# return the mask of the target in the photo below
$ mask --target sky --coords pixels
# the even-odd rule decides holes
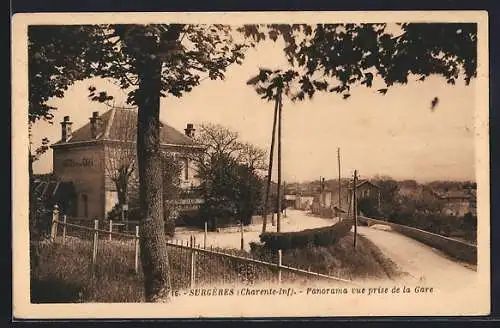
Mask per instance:
[[[312,100],[294,103],[287,98],[283,99],[283,179],[289,183],[317,179],[321,176],[328,179],[337,177],[337,146],[341,155],[341,177],[350,177],[356,168],[362,178],[369,178],[375,175],[386,175],[398,179],[415,179],[419,181],[442,180],[475,180],[474,126],[475,82],[467,86],[462,82],[448,86],[442,78],[432,77],[423,82],[413,81],[404,86],[392,86],[386,95],[377,94],[377,82],[372,88],[358,87],[351,89],[351,97],[345,100],[337,93],[316,94]],[[170,96],[161,100],[161,120],[182,132],[187,123],[198,124],[208,122],[219,124],[238,132],[242,140],[250,142],[269,151],[273,116],[273,104],[262,99],[245,81],[257,73],[259,67],[275,69],[288,67],[279,43],[268,41],[248,51],[243,64],[229,67],[224,81],[203,80],[201,85],[181,98]],[[87,123],[93,111],[103,113],[110,109],[105,105],[92,102],[87,98],[89,85],[106,90],[115,97],[115,105],[125,105],[126,93],[114,84],[101,78],[78,82],[70,88],[63,99],[52,99],[49,103],[57,108],[53,125],[43,122],[36,123],[33,130],[35,144],[45,136],[55,143],[61,138],[61,127],[59,123],[65,115],[70,115],[74,130]],[[52,151],[48,151],[34,165],[35,173],[52,172]],[[439,97],[439,103],[434,111],[429,108],[433,97]],[[276,180],[276,169],[272,178]]]

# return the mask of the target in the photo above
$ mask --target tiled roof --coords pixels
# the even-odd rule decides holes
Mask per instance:
[[[73,132],[71,137],[66,143],[61,140],[53,145],[69,144],[97,140],[106,140],[129,141],[136,142],[137,120],[137,110],[124,109],[115,107],[99,116],[101,120],[101,127],[96,138],[92,138],[91,133],[91,126],[90,122],[81,127]],[[161,121],[160,136],[161,144],[170,144],[177,145],[196,146],[196,143],[189,137]]]

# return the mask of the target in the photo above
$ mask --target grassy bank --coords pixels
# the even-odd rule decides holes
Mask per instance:
[[[103,240],[99,241],[98,263],[92,271],[91,260],[91,242],[71,237],[66,244],[38,244],[38,257],[38,265],[34,266],[31,275],[31,299],[33,303],[78,302],[143,302],[143,275],[134,273],[134,245],[132,241],[107,241]],[[283,265],[295,267],[348,279],[367,278],[392,278],[398,275],[395,265],[381,254],[378,248],[365,238],[359,236],[357,248],[353,250],[353,237],[350,233],[334,245],[326,247],[312,247],[288,251],[283,254]],[[274,269],[246,263],[225,257],[198,253],[196,260],[196,278],[197,286],[207,286],[222,283],[236,282],[248,284],[276,279],[277,274]],[[169,246],[169,256],[173,289],[189,288],[189,283],[191,256],[189,251]],[[243,251],[223,249],[223,252],[242,256],[258,258],[275,262],[276,258],[265,254],[250,254]],[[282,276],[287,281],[305,282],[306,278],[287,273]]]
[[[283,265],[289,266],[350,280],[354,280],[370,278],[391,279],[396,278],[402,274],[398,269],[395,263],[383,255],[376,245],[369,240],[362,236],[358,235],[357,244],[356,248],[353,247],[354,238],[353,233],[349,233],[333,245],[323,246],[311,246],[289,250],[283,253]],[[269,261],[273,261],[276,257],[273,255],[261,250],[256,252],[260,257]]]

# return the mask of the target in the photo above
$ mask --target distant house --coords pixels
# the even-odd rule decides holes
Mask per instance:
[[[331,215],[337,215],[340,213],[348,212],[349,206],[352,206],[352,202],[353,188],[352,184],[347,181],[343,181],[340,187],[340,198],[339,195],[339,191],[338,184],[333,183],[329,186],[327,186],[315,196],[312,206],[312,210],[314,214],[326,213],[324,209],[333,209]],[[358,201],[364,198],[372,198],[378,205],[380,202],[380,190],[377,185],[367,180],[360,180],[356,186],[356,193]]]
[[[297,200],[297,196],[292,194],[287,194],[284,196],[285,200],[285,206],[288,208],[295,208],[296,200]]]
[[[451,190],[437,191],[433,189],[431,191],[434,196],[438,199],[443,202],[443,214],[454,216],[461,217],[468,213],[470,213],[475,216],[477,215],[476,210],[476,195],[475,190]]]
[[[294,208],[300,210],[310,210],[313,203],[314,198],[313,196],[305,195],[301,194],[296,196]]]
[[[357,198],[373,198],[378,200],[380,197],[380,191],[379,187],[375,184],[367,180],[362,180],[357,183],[356,190]],[[350,189],[352,190],[352,186]]]

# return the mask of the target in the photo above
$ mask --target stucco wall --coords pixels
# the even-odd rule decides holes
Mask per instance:
[[[104,215],[104,185],[103,162],[104,154],[102,145],[96,144],[91,145],[74,145],[70,148],[55,148],[53,152],[53,160],[54,174],[63,181],[74,181],[75,189],[77,196],[77,217],[102,218]],[[84,199],[85,195],[87,200],[87,213],[85,213],[85,203]]]

